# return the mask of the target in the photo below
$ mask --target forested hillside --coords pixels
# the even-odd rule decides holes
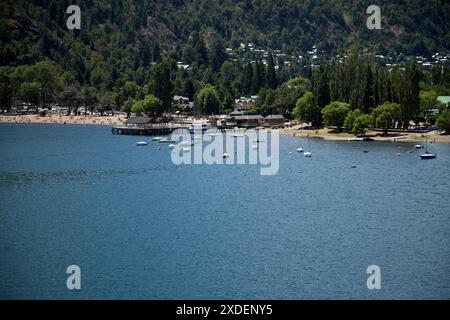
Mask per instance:
[[[286,0],[282,1],[262,0],[195,0],[191,1],[169,0],[119,0],[115,1],[95,0],[79,1],[57,0],[43,1],[3,0],[1,4],[1,23],[0,27],[2,46],[1,60],[3,65],[12,63],[31,62],[45,56],[60,60],[69,50],[88,50],[87,58],[95,52],[106,58],[122,56],[126,51],[135,64],[147,64],[155,52],[161,50],[181,59],[183,54],[187,55],[189,38],[196,32],[200,33],[208,46],[217,34],[227,46],[236,47],[241,42],[251,42],[263,48],[280,49],[287,53],[296,53],[308,50],[314,45],[328,51],[335,51],[359,43],[372,48],[381,53],[391,51],[427,55],[450,47],[450,3],[444,0],[432,0],[378,1],[377,5],[381,6],[382,30],[373,31],[366,29],[366,8],[373,2],[360,0],[347,1],[339,0]],[[82,10],[82,30],[73,37],[66,27],[66,7],[77,2]]]
[[[329,101],[339,100],[368,113],[382,102],[396,102],[403,106],[402,122],[418,115],[419,81],[424,89],[433,89],[435,94],[449,94],[449,70],[446,56],[450,50],[450,2],[443,0],[429,0],[378,1],[381,11],[382,30],[368,30],[366,9],[373,1],[313,0],[195,0],[189,1],[103,0],[70,1],[66,0],[2,0],[0,4],[0,105],[8,110],[19,101],[44,107],[56,101],[70,106],[89,105],[101,110],[120,109],[130,112],[133,104],[150,94],[157,97],[159,107],[151,112],[159,113],[169,109],[172,95],[179,94],[199,101],[202,113],[223,112],[232,108],[233,99],[242,95],[259,94],[258,112],[280,112],[288,115],[292,113],[298,99],[311,90],[316,93],[314,105],[320,107],[314,122],[322,123],[321,111]],[[67,30],[66,7],[77,3],[81,9],[81,30]],[[407,59],[418,56],[426,62],[436,51],[441,53],[436,63],[422,73]],[[393,59],[381,63],[374,58],[378,54]],[[212,104],[202,106],[203,101],[216,101]],[[413,89],[416,99],[408,97]],[[364,51],[362,58],[355,58]]]

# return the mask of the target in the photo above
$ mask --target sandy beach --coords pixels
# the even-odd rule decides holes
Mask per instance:
[[[119,116],[121,115],[113,116],[70,116],[55,114],[42,117],[38,115],[7,115],[0,115],[0,123],[32,124],[68,124],[91,125],[115,125],[122,124],[125,120],[125,116]]]

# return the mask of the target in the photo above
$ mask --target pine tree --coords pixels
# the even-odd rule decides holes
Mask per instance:
[[[251,63],[249,63],[245,65],[244,70],[242,86],[242,93],[245,94],[249,94],[251,93],[252,85],[253,73],[253,69]]]
[[[408,62],[406,66],[405,73],[405,84],[406,88],[405,97],[405,103],[404,107],[405,111],[403,117],[403,126],[406,130],[409,126],[409,122],[416,114],[419,110],[420,104],[420,89],[419,84],[421,77],[420,72],[414,63]]]
[[[258,93],[260,89],[264,86],[264,70],[262,64],[259,60],[255,60],[257,61],[253,64],[252,75],[252,82],[251,86],[252,90],[251,89],[252,93]]]
[[[271,88],[272,89],[276,89],[278,85],[278,82],[275,68],[275,64],[274,59],[272,53],[269,53],[268,60],[267,70],[266,75],[266,81],[267,87]]]
[[[209,63],[212,68],[213,71],[216,72],[219,70],[225,60],[226,60],[225,47],[222,40],[218,37],[216,37],[213,41],[211,47],[209,51]]]
[[[327,71],[325,67],[321,66],[313,75],[313,87],[316,105],[321,109],[330,103],[330,96],[329,83]]]
[[[173,85],[171,79],[171,65],[169,59],[165,56],[160,63],[156,66],[155,71],[155,96],[160,99],[163,103],[163,110],[170,110],[172,99],[172,93]]]
[[[362,89],[363,91],[361,99],[361,103],[360,107],[363,112],[366,113],[370,113],[374,106],[374,102],[373,81],[373,77],[371,68],[369,64],[367,63],[365,70],[365,72],[363,84]]]

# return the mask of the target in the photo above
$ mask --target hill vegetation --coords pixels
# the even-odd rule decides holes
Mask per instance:
[[[79,1],[57,0],[43,1],[5,0],[0,3],[0,107],[8,110],[22,102],[45,107],[55,102],[68,107],[70,112],[85,105],[102,113],[107,110],[137,111],[155,115],[170,110],[171,97],[176,94],[198,101],[199,111],[208,114],[232,110],[233,99],[245,95],[260,95],[255,109],[249,112],[281,113],[289,117],[297,116],[318,126],[324,122],[333,123],[334,107],[326,108],[331,102],[339,101],[338,110],[358,110],[367,115],[386,102],[398,104],[397,122],[404,126],[412,119],[426,119],[427,110],[440,107],[434,96],[450,94],[448,63],[436,65],[427,70],[419,69],[413,61],[403,57],[397,66],[388,69],[375,60],[375,54],[396,55],[401,52],[407,55],[428,57],[435,52],[448,52],[450,40],[450,5],[447,1],[435,0],[427,1],[407,0],[396,3],[392,1],[378,1],[382,11],[382,30],[368,30],[366,25],[368,1],[294,0],[277,1],[261,0],[194,0],[190,1],[96,0]],[[72,4],[79,4],[82,14],[82,30],[66,30],[66,8]],[[319,63],[296,64],[295,60],[313,48],[324,56]],[[226,48],[238,48],[243,43],[247,45],[235,55],[227,53]],[[248,47],[248,43],[265,50],[257,55]],[[310,108],[310,112],[301,111],[301,105]],[[295,61],[286,63],[285,56]],[[339,126],[344,125],[340,115]]]

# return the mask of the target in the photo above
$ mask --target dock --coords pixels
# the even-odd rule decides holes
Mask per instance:
[[[114,125],[112,128],[112,134],[119,135],[141,135],[148,136],[163,135],[167,135],[171,134],[175,130],[183,128],[188,129],[189,126],[184,124],[177,124],[170,123],[166,124],[158,124],[136,125]]]

